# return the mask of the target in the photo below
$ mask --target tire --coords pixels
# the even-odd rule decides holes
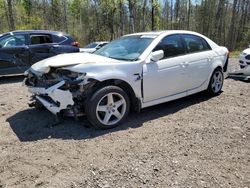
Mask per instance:
[[[120,87],[114,86],[105,86],[105,87],[98,89],[91,97],[87,99],[85,106],[85,110],[87,117],[87,118],[92,125],[93,127],[101,129],[108,129],[113,128],[121,124],[126,118],[129,112],[130,106],[130,101],[128,96]]]
[[[220,93],[223,86],[224,77],[221,68],[216,68],[213,73],[210,79],[209,85],[207,89],[207,93],[210,95],[215,96],[219,94]]]

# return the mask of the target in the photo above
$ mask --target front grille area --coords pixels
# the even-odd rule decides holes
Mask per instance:
[[[61,80],[55,79],[48,79],[47,76],[48,75],[44,75],[40,77],[37,77],[36,75],[31,72],[28,72],[30,73],[26,76],[25,81],[25,85],[33,87],[35,87],[48,88],[58,83]]]
[[[250,55],[248,55],[244,57],[246,58],[244,59],[250,60]]]
[[[244,62],[240,60],[239,63],[244,64]]]

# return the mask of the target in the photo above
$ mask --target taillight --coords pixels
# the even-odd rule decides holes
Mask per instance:
[[[79,43],[75,41],[71,43],[72,46],[79,47]]]

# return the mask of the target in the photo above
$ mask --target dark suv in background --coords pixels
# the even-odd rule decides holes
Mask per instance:
[[[5,33],[0,35],[0,76],[23,73],[26,70],[33,64],[37,62],[46,58],[54,56],[58,54],[65,53],[79,52],[78,43],[70,35],[60,32],[53,31],[33,30],[25,30],[23,31],[16,31]]]

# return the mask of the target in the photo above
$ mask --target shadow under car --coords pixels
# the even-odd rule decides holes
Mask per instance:
[[[72,139],[77,140],[94,138],[105,134],[122,130],[125,130],[129,128],[137,128],[142,126],[146,122],[171,114],[175,113],[185,108],[205,101],[210,99],[211,97],[202,92],[184,98],[143,109],[139,114],[135,113],[130,113],[126,121],[119,126],[115,128],[107,130],[99,130],[92,128],[88,128],[89,124],[84,116],[80,121],[74,121],[73,119],[65,118],[58,126],[52,126],[55,122],[55,116],[48,111],[43,109],[43,111],[32,108],[18,112],[12,116],[7,119],[12,129],[19,139],[22,142],[42,140],[43,139],[53,138],[58,139]]]

